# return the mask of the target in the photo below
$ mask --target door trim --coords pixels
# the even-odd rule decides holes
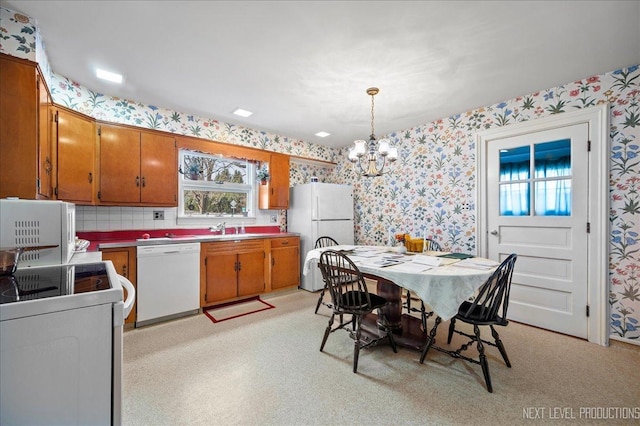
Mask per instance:
[[[609,106],[607,102],[597,106],[506,126],[476,133],[476,168],[477,172],[476,193],[476,227],[477,255],[486,256],[488,252],[488,229],[485,199],[487,191],[487,147],[493,140],[519,136],[530,133],[588,122],[591,150],[588,161],[588,219],[591,228],[587,238],[588,287],[587,294],[587,302],[590,308],[587,329],[588,341],[605,346],[609,346],[609,308],[608,299],[609,281],[608,277],[609,243],[610,230],[609,223],[609,155],[610,151],[609,132]]]

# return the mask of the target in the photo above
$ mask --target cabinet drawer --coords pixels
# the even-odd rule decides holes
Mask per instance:
[[[254,240],[236,240],[219,242],[203,243],[202,246],[202,251],[208,253],[214,253],[231,252],[236,253],[250,251],[264,251],[264,240],[260,239]]]
[[[285,237],[283,238],[277,238],[271,239],[271,248],[290,247],[300,246],[299,245],[299,238],[297,237]]]

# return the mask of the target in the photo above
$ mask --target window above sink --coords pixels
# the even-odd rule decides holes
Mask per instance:
[[[185,150],[180,150],[179,159],[179,187],[178,218],[218,220],[253,218],[255,210],[257,194],[255,180],[256,166],[252,161],[201,153]]]

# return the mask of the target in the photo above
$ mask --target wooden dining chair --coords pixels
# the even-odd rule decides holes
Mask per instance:
[[[427,311],[424,303],[421,299],[420,302],[421,305],[419,309],[411,306],[411,291],[407,289],[406,296],[406,301],[402,304],[406,309],[408,314],[411,314],[413,312],[419,312],[421,316],[423,330],[427,331],[427,319],[433,315],[433,311]],[[431,239],[424,239],[423,246],[423,251],[441,251],[441,246],[435,240]]]
[[[373,293],[369,293],[363,276],[359,269],[348,257],[341,253],[333,250],[327,250],[320,255],[320,269],[332,299],[332,314],[327,325],[320,348],[321,353],[329,336],[332,332],[342,329],[347,330],[354,343],[353,372],[357,373],[359,354],[360,349],[372,346],[381,340],[387,338],[394,352],[397,352],[396,345],[390,328],[380,329],[381,325],[378,326],[371,336],[363,334],[361,328],[363,317],[387,305],[387,299]],[[333,328],[335,315],[351,315],[351,321],[342,322]]]
[[[454,357],[463,359],[470,362],[481,365],[488,392],[493,392],[488,364],[484,349],[484,344],[497,347],[500,352],[507,367],[511,367],[505,348],[494,325],[508,326],[507,313],[512,276],[517,256],[514,252],[506,258],[480,288],[477,295],[470,301],[466,301],[461,304],[457,314],[451,319],[450,324],[447,343],[450,343],[454,332],[471,339],[455,351],[450,353]],[[456,329],[455,325],[457,320],[473,325],[474,334],[472,335]],[[479,355],[477,360],[460,354],[471,346],[475,341]],[[493,342],[481,339],[479,326],[489,326],[494,340]],[[420,363],[424,362],[426,355],[433,343],[433,339],[428,337],[420,359]]]
[[[339,245],[337,241],[331,237],[327,236],[320,236],[315,242],[314,250],[315,249],[333,246]],[[331,309],[333,307],[323,302],[324,297],[326,290],[327,292],[327,287],[326,282],[319,296],[315,310],[316,315],[321,304],[323,304]]]

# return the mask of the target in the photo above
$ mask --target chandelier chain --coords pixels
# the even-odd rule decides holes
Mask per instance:
[[[374,126],[374,94],[372,94],[371,97],[371,139],[375,139]]]

